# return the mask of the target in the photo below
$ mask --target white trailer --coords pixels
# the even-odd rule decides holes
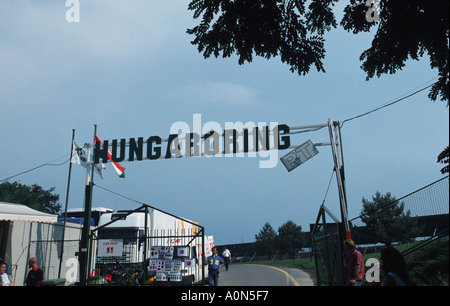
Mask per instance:
[[[192,283],[200,282],[203,278],[204,259],[212,254],[211,249],[214,244],[213,236],[204,236],[204,232],[198,223],[166,213],[157,209],[148,207],[147,214],[143,210],[127,211],[119,211],[104,213],[100,218],[97,233],[97,246],[96,267],[100,270],[109,269],[111,273],[115,264],[115,272],[126,269],[128,277],[138,270],[144,270],[147,275],[147,280]]]

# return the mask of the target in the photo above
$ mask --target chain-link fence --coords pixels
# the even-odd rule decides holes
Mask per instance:
[[[329,211],[325,205],[322,205],[319,211],[316,222],[311,231],[312,243],[312,247],[314,256],[316,272],[317,285],[332,285],[336,286],[343,285],[345,282],[344,273],[342,263],[343,258],[342,243],[345,231],[343,230],[342,225],[336,217]]]
[[[366,208],[361,215],[350,220],[351,225],[352,237],[359,248],[363,253],[372,253],[377,252],[386,245],[392,245],[404,251],[412,247],[421,241],[426,240],[446,232],[446,230],[448,235],[449,221],[449,180],[447,176],[398,199],[391,196],[391,201],[385,201],[390,198],[385,195],[377,194],[366,204]]]
[[[405,255],[407,255],[436,240],[443,237],[448,237],[449,225],[449,177],[447,176],[398,199],[390,195],[375,194],[371,200],[365,200],[363,212],[360,216],[349,220],[352,238],[355,242],[358,248],[366,257],[372,254],[377,257],[381,249],[388,245],[394,246]],[[311,233],[313,250],[316,266],[317,285],[325,284],[330,285],[345,285],[345,277],[343,263],[344,250],[342,245],[345,235],[340,222],[323,204]]]

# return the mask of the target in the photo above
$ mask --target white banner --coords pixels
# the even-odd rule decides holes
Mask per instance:
[[[123,240],[119,239],[109,239],[107,240],[99,240],[98,243],[98,256],[111,257],[119,257],[123,255]]]

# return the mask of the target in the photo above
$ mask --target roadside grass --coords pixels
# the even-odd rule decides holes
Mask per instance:
[[[301,270],[309,274],[315,285],[316,285],[316,275],[314,259],[313,257],[309,258],[302,258],[292,259],[278,260],[256,261],[250,262],[246,262],[246,264],[259,264],[271,266],[281,268],[296,268]]]

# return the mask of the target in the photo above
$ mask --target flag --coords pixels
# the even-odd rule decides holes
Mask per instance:
[[[73,151],[72,149],[71,163],[77,164],[81,164],[81,162],[83,162],[83,166],[86,167],[86,161],[85,154],[85,150],[74,141],[73,142],[73,147],[72,145]]]
[[[71,163],[78,164],[84,167],[85,168],[87,168],[87,159],[88,155],[85,149],[78,144],[74,141],[73,142],[73,148],[71,160]],[[103,180],[103,169],[107,168],[103,165],[105,164],[101,163],[99,164],[95,164],[95,171]],[[91,153],[91,159],[89,160],[93,160],[93,156]]]
[[[119,177],[123,178],[125,177],[125,173],[124,172],[126,168],[120,165],[119,163],[112,161],[112,156],[110,152],[108,150],[108,159],[111,160],[114,170],[115,170]],[[95,139],[96,143],[97,141],[103,144],[101,140],[95,134]]]

